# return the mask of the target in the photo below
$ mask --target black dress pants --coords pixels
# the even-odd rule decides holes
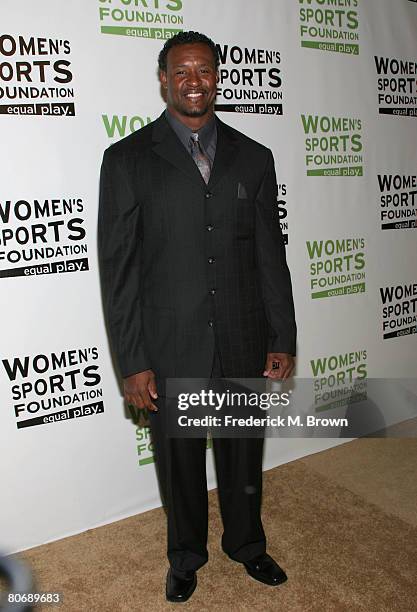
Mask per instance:
[[[161,494],[167,513],[168,540],[167,552],[170,565],[178,576],[186,579],[188,572],[198,569],[207,562],[208,500],[206,470],[206,438],[170,438],[166,436],[164,416],[165,398],[157,399],[158,412],[149,412],[149,418]],[[213,443],[220,508],[223,524],[222,547],[224,552],[236,561],[244,562],[266,551],[266,542],[261,517],[263,438],[213,438]],[[211,378],[222,377],[222,372],[219,356],[215,353]]]

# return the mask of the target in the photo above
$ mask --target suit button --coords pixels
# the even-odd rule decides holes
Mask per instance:
[[[209,291],[210,295],[214,296],[216,294],[216,290],[217,289],[213,288]]]
[[[211,198],[213,194],[210,192],[206,192],[205,194],[205,198],[207,199]]]
[[[214,325],[214,324],[213,320],[209,320],[208,323],[209,327],[213,327]]]
[[[210,224],[206,226],[206,230],[210,232],[214,229],[214,226]]]
[[[215,262],[215,258],[213,257],[209,257],[208,259],[208,263],[210,264],[214,264]]]

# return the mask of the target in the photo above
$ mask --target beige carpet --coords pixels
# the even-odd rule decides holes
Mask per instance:
[[[221,525],[215,492],[210,493],[209,563],[198,572],[198,588],[189,602],[175,607],[198,611],[278,611],[300,612],[315,611],[412,612],[417,606],[417,440],[363,439],[278,467],[265,473],[263,515],[269,543],[269,551],[286,570],[290,580],[279,588],[264,586],[251,579],[240,565],[232,562],[222,553],[219,544]],[[175,606],[165,602],[164,587],[166,570],[165,547],[165,516],[161,508],[28,551],[20,555],[32,565],[40,591],[62,591],[65,603],[59,608],[45,607],[42,610],[99,611],[167,610]]]

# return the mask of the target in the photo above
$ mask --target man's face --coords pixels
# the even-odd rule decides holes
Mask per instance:
[[[213,54],[209,46],[203,43],[194,43],[174,46],[168,53],[167,60],[167,72],[160,71],[161,83],[167,91],[167,103],[169,110],[180,118],[191,117],[207,117],[211,116],[217,88],[217,74]]]

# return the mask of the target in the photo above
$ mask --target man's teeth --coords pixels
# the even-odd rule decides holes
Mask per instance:
[[[189,93],[185,95],[187,96],[185,97],[195,98],[199,97],[203,95],[202,93]]]

